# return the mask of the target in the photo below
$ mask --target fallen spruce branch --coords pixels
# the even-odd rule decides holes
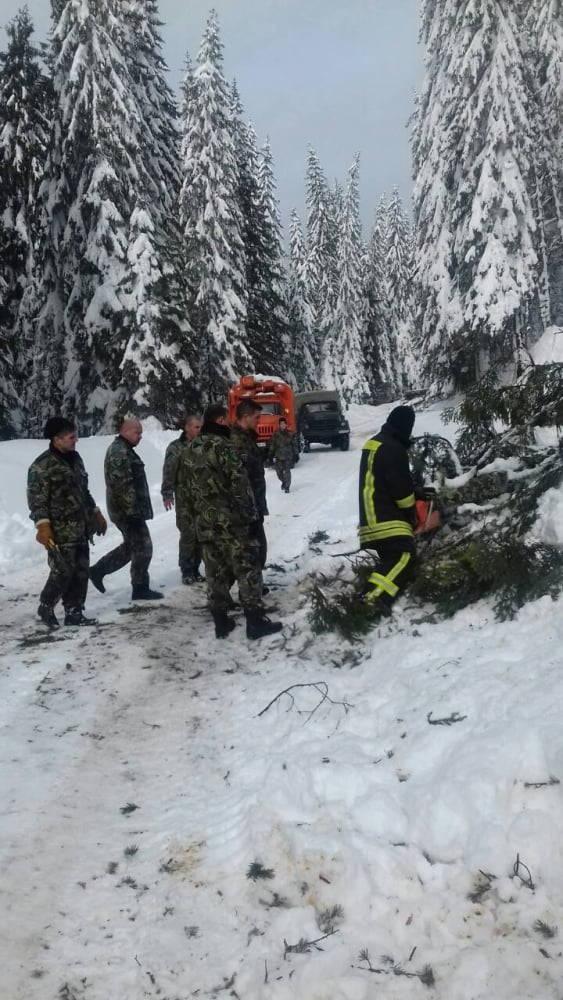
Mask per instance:
[[[339,932],[337,928],[314,940],[308,941],[302,938],[294,945],[289,945],[284,938],[284,960],[289,953],[297,953],[301,954],[310,952],[313,947],[319,951],[323,951],[323,949],[318,947],[319,943],[320,942]]]
[[[532,878],[531,872],[527,865],[520,860],[519,854],[518,853],[513,868],[513,877],[519,878],[522,884],[533,891],[536,888]],[[528,874],[522,875],[520,871],[521,869]]]
[[[308,716],[305,722],[309,721],[326,700],[332,705],[343,707],[346,714],[354,706],[344,701],[337,701],[331,698],[328,693],[328,685],[323,681],[318,682],[302,683],[294,684],[280,692],[258,713],[257,718],[262,716],[280,699],[285,695],[288,695],[290,699],[289,711],[295,706],[295,700],[291,692],[300,688],[314,688],[321,696],[321,697],[315,708],[307,712],[302,710],[298,710],[299,714],[303,714]]]
[[[430,725],[442,725],[449,726],[455,723],[460,722],[466,719],[467,715],[460,716],[458,712],[454,712],[448,717],[437,719],[431,719],[432,712],[427,713],[427,720]]]
[[[540,782],[528,782],[526,781],[523,783],[525,788],[530,788],[537,789],[547,787],[549,787],[560,784],[560,780],[554,776],[551,775],[548,781]]]
[[[389,975],[402,976],[410,978],[417,978],[426,986],[431,987],[435,985],[435,977],[431,966],[427,964],[419,972],[412,972],[404,970],[401,965],[388,956],[384,956],[382,960],[387,966],[380,968],[374,967],[371,962],[367,949],[363,949],[359,955],[359,962],[367,962],[367,968],[363,966],[356,967],[362,971],[380,975]],[[411,953],[411,959],[416,950],[416,946]]]

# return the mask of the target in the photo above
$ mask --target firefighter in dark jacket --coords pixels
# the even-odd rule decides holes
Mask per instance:
[[[362,453],[359,487],[359,505],[360,517],[359,540],[362,548],[375,550],[380,558],[369,578],[366,600],[387,615],[397,597],[414,575],[416,556],[414,533],[417,524],[414,482],[409,468],[408,449],[415,418],[413,407],[401,405],[392,410],[380,432],[365,443]]]

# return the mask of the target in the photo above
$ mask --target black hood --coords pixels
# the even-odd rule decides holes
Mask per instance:
[[[411,406],[405,405],[401,405],[394,408],[389,415],[386,422],[382,427],[382,431],[386,431],[402,443],[405,447],[409,447],[415,420],[415,411]]]

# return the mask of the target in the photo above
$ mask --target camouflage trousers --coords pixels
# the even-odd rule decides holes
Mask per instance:
[[[182,576],[189,575],[198,571],[202,557],[201,547],[197,539],[193,520],[185,515],[177,514],[176,522],[180,533],[179,544],[179,565]]]
[[[89,541],[85,538],[81,541],[68,544],[58,543],[55,549],[48,551],[48,562],[50,570],[50,574],[40,596],[40,602],[53,608],[61,598],[66,611],[84,607],[88,585],[89,555]]]
[[[103,556],[96,565],[96,570],[103,576],[114,573],[131,562],[131,582],[133,587],[142,586],[149,586],[149,568],[153,551],[152,541],[146,522],[141,519],[136,519],[132,523],[126,520],[114,522],[123,536],[123,543]]]
[[[375,605],[382,604],[390,606],[403,591],[414,575],[416,570],[416,545],[414,539],[407,536],[398,536],[393,538],[385,539],[368,547],[375,549],[379,557],[378,561],[368,579],[368,589],[366,595],[367,602]]]
[[[283,490],[289,489],[291,485],[291,473],[292,463],[290,459],[280,460],[275,460],[274,464],[277,477],[281,482]]]
[[[227,611],[231,603],[230,590],[234,579],[238,582],[241,604],[245,610],[262,609],[262,573],[260,561],[258,540],[229,535],[215,538],[202,544],[206,575],[208,602],[211,612]]]

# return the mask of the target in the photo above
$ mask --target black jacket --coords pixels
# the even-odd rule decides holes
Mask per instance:
[[[369,547],[382,540],[400,536],[413,536],[416,523],[416,514],[413,478],[410,471],[407,448],[408,444],[397,430],[386,423],[379,433],[365,443],[362,454],[359,484],[359,504],[360,522],[359,533],[360,545]]]

